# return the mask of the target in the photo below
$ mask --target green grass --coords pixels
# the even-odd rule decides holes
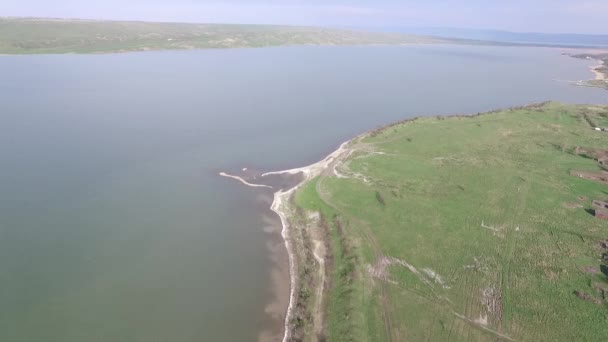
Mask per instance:
[[[340,270],[351,269],[349,282],[335,281],[328,306],[328,339],[334,341],[366,341],[391,340],[486,341],[500,339],[499,334],[521,341],[541,341],[608,340],[608,306],[595,304],[577,298],[573,291],[581,291],[603,300],[594,283],[608,287],[607,275],[586,273],[581,268],[589,266],[599,270],[602,263],[598,241],[608,238],[608,222],[596,219],[586,211],[592,199],[608,199],[608,186],[569,176],[572,169],[600,170],[593,160],[574,155],[570,151],[577,146],[608,149],[608,134],[592,131],[582,114],[605,123],[608,108],[564,105],[550,102],[544,106],[502,111],[474,117],[425,118],[392,126],[360,141],[385,154],[355,153],[340,169],[342,173],[364,175],[369,181],[322,176],[298,191],[296,204],[306,210],[322,212],[325,217],[342,222],[344,237],[333,232],[334,277],[340,280]],[[368,270],[382,257],[391,257],[411,265],[419,274],[397,262],[388,267],[388,279],[374,278]],[[489,312],[484,301],[484,291],[497,307]],[[434,280],[424,270],[439,274],[443,283]],[[348,258],[338,257],[344,248],[348,249]],[[484,317],[488,319],[485,326],[474,321]],[[581,208],[568,208],[571,203],[581,204]]]
[[[0,54],[38,54],[61,53],[101,53],[154,50],[224,48],[281,46],[286,45],[351,45],[441,43],[448,40],[399,34],[288,26],[203,24],[165,23],[47,19],[28,19],[0,18]]]
[[[357,284],[352,282],[355,263],[355,256],[346,249],[351,247],[346,246],[338,229],[335,210],[323,201],[316,192],[319,178],[307,183],[296,195],[296,204],[301,208],[308,211],[320,213],[321,217],[329,226],[332,263],[335,267],[329,271],[330,283],[334,286],[325,294],[329,299],[327,303],[328,310],[326,321],[329,336],[340,336],[344,339],[356,341],[365,335],[361,332],[361,323],[365,323],[362,316],[356,317],[358,313],[354,312],[357,292],[361,292],[362,288],[356,288]]]

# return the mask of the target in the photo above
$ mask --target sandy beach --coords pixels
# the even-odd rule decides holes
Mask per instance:
[[[595,80],[605,81],[608,80],[608,76],[598,70],[604,67],[604,62],[602,61],[601,60],[599,65],[590,67],[590,70],[594,73],[595,77]]]
[[[263,176],[282,174],[292,174],[303,173],[305,177],[298,185],[286,191],[281,190],[275,193],[274,199],[271,208],[280,218],[282,223],[283,228],[281,233],[285,242],[285,246],[288,253],[290,269],[290,299],[285,318],[284,325],[285,333],[284,331],[283,342],[290,341],[291,333],[289,326],[295,300],[295,285],[298,281],[297,276],[297,265],[295,265],[295,253],[293,245],[290,239],[290,223],[288,218],[288,214],[291,206],[290,199],[293,193],[308,181],[316,177],[340,160],[349,155],[353,150],[347,148],[350,142],[358,138],[355,138],[340,145],[338,149],[319,162],[305,167],[273,172],[269,172],[262,175]]]
[[[289,324],[291,319],[294,307],[296,292],[296,286],[298,281],[297,274],[297,268],[294,247],[290,237],[290,225],[289,214],[292,209],[291,197],[296,191],[310,180],[315,178],[327,170],[333,170],[334,166],[349,155],[355,150],[348,147],[351,142],[363,136],[362,135],[354,138],[341,144],[339,148],[322,160],[314,164],[304,167],[280,171],[267,172],[261,175],[261,178],[276,175],[295,175],[300,173],[304,175],[303,179],[296,185],[286,190],[282,189],[274,193],[273,201],[270,208],[280,219],[282,227],[281,233],[287,253],[289,265],[289,279],[290,283],[289,296],[289,301],[285,312],[283,342],[289,341],[291,337],[291,332]],[[268,185],[251,183],[241,177],[222,172],[221,171],[220,176],[234,179],[247,186],[273,189]]]

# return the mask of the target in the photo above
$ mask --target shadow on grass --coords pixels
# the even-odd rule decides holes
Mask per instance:
[[[595,210],[590,208],[589,209],[585,209],[585,211],[589,214],[593,216],[595,216]]]
[[[600,268],[601,272],[608,278],[608,265],[601,265]]]

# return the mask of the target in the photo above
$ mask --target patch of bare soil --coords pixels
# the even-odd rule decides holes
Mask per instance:
[[[584,206],[579,203],[571,202],[566,202],[562,204],[564,208],[571,209],[581,208]]]
[[[570,174],[573,176],[585,179],[590,180],[603,184],[608,184],[608,172],[604,171],[597,172],[581,171],[572,171]]]
[[[387,282],[392,283],[397,283],[391,280],[390,280],[388,268],[396,263],[395,259],[384,256],[376,261],[375,265],[368,265],[367,269],[369,274],[374,278]]]
[[[594,282],[592,286],[604,300],[605,302],[608,296],[608,289],[607,285]]]
[[[591,266],[587,266],[583,268],[584,273],[597,274],[599,273],[598,269],[595,268]]]
[[[502,319],[503,308],[502,299],[502,294],[500,290],[495,287],[487,287],[482,292],[482,302],[486,308],[488,314],[492,317],[495,322],[500,322]]]
[[[578,155],[582,156],[599,161],[604,159],[608,157],[608,150],[604,150],[592,148],[580,147],[576,147],[575,152]]]
[[[594,304],[599,305],[603,304],[604,301],[601,300],[587,293],[580,291],[574,291],[574,293],[578,298]]]

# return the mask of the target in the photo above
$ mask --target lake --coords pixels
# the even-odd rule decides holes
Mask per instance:
[[[0,283],[0,341],[80,342],[85,341],[253,341],[261,335],[280,336],[287,290],[286,256],[278,231],[278,219],[268,212],[270,194],[218,176],[217,172],[245,168],[276,170],[302,166],[315,162],[355,135],[387,123],[421,115],[472,113],[548,100],[582,103],[608,103],[608,91],[574,87],[564,81],[592,78],[588,67],[596,62],[569,58],[556,49],[452,46],[290,47],[282,48],[155,52],[103,55],[0,56]]]

